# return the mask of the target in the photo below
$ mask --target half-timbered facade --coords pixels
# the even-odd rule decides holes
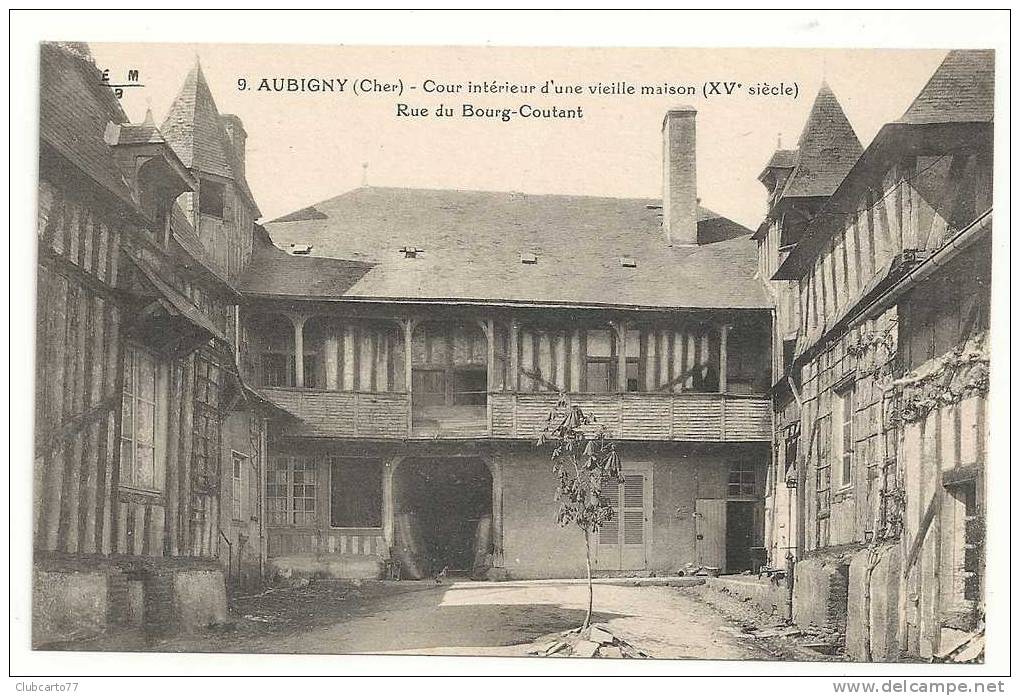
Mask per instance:
[[[259,532],[252,535],[247,560],[224,552],[224,542],[243,549],[229,525],[232,489],[221,474],[225,446],[236,450],[251,468],[251,518],[258,526],[265,427],[257,396],[241,382],[236,364],[235,316],[240,295],[230,280],[230,266],[221,266],[197,233],[206,222],[187,205],[204,187],[205,167],[195,156],[203,148],[182,149],[183,136],[158,129],[149,114],[143,123],[131,124],[83,44],[42,44],[41,78],[34,516],[35,557],[33,635],[37,645],[92,635],[114,626],[143,626],[155,630],[186,630],[226,619],[224,575],[236,582],[244,559],[258,569],[264,556]],[[249,237],[257,209],[249,197],[235,208],[234,234]],[[214,113],[180,119],[202,127]],[[230,180],[240,186],[244,173]],[[195,89],[185,85],[184,98]]]
[[[984,456],[984,399],[987,388],[991,210],[992,52],[952,51],[900,120],[885,125],[779,263],[771,279],[796,290],[798,322],[788,374],[797,420],[776,433],[775,449],[793,453],[783,472],[796,491],[794,517],[796,567],[793,595],[793,620],[844,634],[849,655],[862,660],[891,660],[906,655],[928,657],[952,648],[957,638],[979,627],[983,610],[981,544]]]
[[[387,569],[407,577],[458,572],[501,577],[551,577],[583,574],[585,554],[570,530],[559,530],[547,452],[534,446],[548,414],[562,394],[599,418],[622,444],[627,482],[605,493],[617,503],[617,520],[600,531],[595,566],[601,572],[677,572],[689,564],[737,572],[761,562],[762,496],[771,430],[767,383],[772,304],[755,277],[755,247],[748,230],[698,205],[695,195],[693,110],[671,111],[663,122],[665,201],[486,192],[361,188],[267,223],[241,283],[247,300],[241,319],[245,376],[292,418],[279,422],[271,449],[267,500],[270,562],[278,573],[377,574]]]

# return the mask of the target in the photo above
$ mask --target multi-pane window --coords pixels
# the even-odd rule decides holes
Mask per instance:
[[[293,456],[277,456],[272,459],[272,464],[268,473],[267,492],[268,523],[278,525],[310,526],[316,523],[316,460],[312,458]]]
[[[244,480],[249,468],[249,458],[240,452],[232,451],[232,488],[231,493],[232,517],[236,520],[244,520],[243,494],[244,490]]]
[[[220,435],[219,431],[220,421],[219,407],[221,368],[210,355],[201,352],[195,361],[195,379],[192,462],[193,471],[196,475],[204,478],[207,485],[213,485],[218,478],[220,469]]]
[[[831,498],[831,472],[832,468],[830,460],[831,442],[831,414],[827,414],[818,420],[816,436],[816,481],[817,511],[819,515],[826,515],[830,512]]]
[[[382,527],[383,491],[383,466],[381,460],[360,458],[330,457],[331,472],[330,481],[330,522],[332,527]]]
[[[834,394],[835,404],[835,411],[833,422],[836,428],[835,437],[837,445],[836,451],[839,476],[839,482],[841,486],[849,486],[852,482],[852,470],[854,445],[853,422],[854,411],[853,398],[853,389],[850,388]]]
[[[728,497],[750,497],[756,495],[756,485],[757,481],[755,464],[748,462],[737,462],[730,465],[729,475],[727,489]]]
[[[161,426],[164,415],[165,404],[160,363],[153,355],[135,346],[128,346],[125,351],[124,384],[122,398],[122,410],[120,484],[147,490],[161,490],[163,484],[162,457],[165,435]]]

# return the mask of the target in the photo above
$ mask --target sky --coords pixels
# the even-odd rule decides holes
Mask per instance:
[[[198,57],[220,112],[239,115],[248,134],[246,176],[266,221],[363,185],[468,189],[606,196],[659,198],[661,194],[661,122],[667,109],[682,104],[697,108],[698,192],[702,205],[754,229],[765,212],[765,191],[756,178],[778,143],[793,148],[823,79],[831,86],[865,147],[884,123],[899,118],[944,57],[944,50],[881,50],[430,47],[174,44],[91,44],[98,67],[109,69],[111,82],[124,83],[128,69],[139,70],[141,87],[126,90],[121,102],[132,121],[141,121],[149,107],[159,124]],[[587,85],[616,83],[693,85],[697,94],[652,96],[425,94],[424,83],[430,79],[442,84],[477,82]],[[479,107],[554,106],[583,109],[584,119],[487,119],[398,117],[400,103],[433,109],[441,103],[459,114],[465,102]],[[348,78],[345,92],[277,92],[256,90],[262,78]],[[752,97],[747,88],[758,83],[796,85],[797,97]],[[404,84],[403,96],[388,92],[350,93],[355,80]],[[700,91],[706,81],[740,83],[732,95],[706,96]],[[245,79],[252,89],[238,90],[239,79]]]

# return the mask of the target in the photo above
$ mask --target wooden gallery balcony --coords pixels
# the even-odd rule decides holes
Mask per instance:
[[[275,316],[247,322],[252,354],[257,358],[246,370],[265,396],[296,418],[284,426],[284,434],[300,437],[382,439],[535,439],[562,392],[605,424],[614,438],[635,440],[742,442],[771,440],[771,408],[764,391],[768,381],[768,326],[705,321],[642,326],[621,321],[569,327],[487,319],[461,321],[369,320],[334,317]]]
[[[452,407],[445,412],[434,407],[415,411],[408,393],[331,392],[323,390],[284,388],[261,388],[261,394],[297,418],[284,429],[288,435],[303,437],[383,439],[461,439],[466,438],[533,439],[539,435],[548,414],[559,398],[555,393],[490,393],[485,406]],[[769,400],[761,396],[708,393],[656,394],[625,393],[621,394],[572,394],[570,399],[607,426],[612,437],[625,440],[734,442],[767,441],[771,438],[771,409]]]

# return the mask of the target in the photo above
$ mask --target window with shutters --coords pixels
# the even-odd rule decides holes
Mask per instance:
[[[260,479],[257,462],[251,458],[248,463],[248,480],[247,493],[248,507],[247,511],[249,519],[254,520],[258,520],[260,515],[259,506],[259,497]]]
[[[623,544],[628,545],[642,545],[644,541],[645,529],[644,521],[645,517],[644,500],[644,476],[639,474],[627,474],[622,485],[623,491],[622,517],[624,526],[623,535]]]
[[[623,544],[628,545],[643,545],[645,541],[645,519],[646,515],[644,493],[645,476],[641,474],[626,473],[623,481],[610,480],[602,482],[601,493],[613,508],[614,512],[613,519],[601,526],[598,535],[598,544],[609,545]]]
[[[603,480],[601,487],[601,494],[608,502],[613,509],[613,515],[612,519],[603,524],[599,530],[598,543],[605,545],[614,545],[619,543],[620,525],[619,514],[620,486],[618,481],[614,480]]]

